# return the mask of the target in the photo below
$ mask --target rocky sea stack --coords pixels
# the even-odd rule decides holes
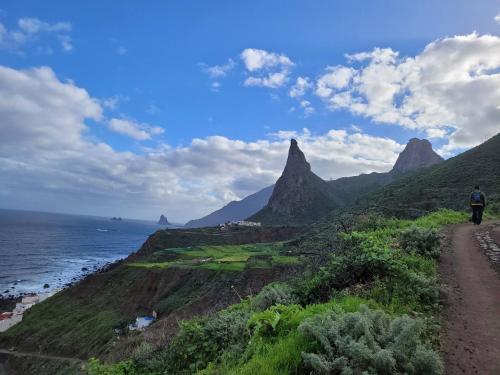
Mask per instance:
[[[171,225],[168,220],[167,217],[162,214],[160,217],[159,221],[158,222],[159,225]]]

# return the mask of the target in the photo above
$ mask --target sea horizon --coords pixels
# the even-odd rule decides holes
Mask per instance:
[[[138,249],[150,235],[163,227],[152,221],[124,218],[120,220],[97,216],[0,208],[0,297],[17,296],[28,293],[38,293],[61,289],[108,264],[127,257]]]

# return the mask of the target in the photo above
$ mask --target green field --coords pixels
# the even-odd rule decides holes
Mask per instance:
[[[162,269],[171,267],[208,269],[220,271],[241,271],[245,269],[260,268],[270,268],[277,265],[295,265],[301,263],[298,257],[283,254],[284,244],[279,242],[277,243],[246,244],[244,245],[216,245],[196,246],[181,248],[170,248],[157,251],[145,260],[126,264],[130,267],[147,268],[158,268]]]

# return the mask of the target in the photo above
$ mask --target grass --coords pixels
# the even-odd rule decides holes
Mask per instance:
[[[297,256],[289,256],[280,254],[283,248],[283,243],[277,243],[246,244],[244,245],[218,245],[196,246],[181,248],[173,248],[165,249],[155,252],[148,259],[126,264],[130,267],[143,268],[158,268],[162,269],[171,267],[208,269],[218,271],[243,271],[244,269],[259,268],[269,268],[280,265],[297,265],[301,263]]]
[[[16,325],[3,334],[5,338],[28,335],[33,350],[51,353],[54,347],[66,347],[66,355],[71,355],[73,346],[77,346],[82,342],[86,342],[86,349],[91,353],[97,353],[115,337],[111,328],[121,323],[121,317],[112,310],[107,310],[104,305],[98,310],[86,305],[68,301],[64,295],[58,294],[48,300],[34,306],[24,315],[22,324]],[[37,343],[48,343],[45,347]],[[55,315],[59,318],[54,319]]]
[[[217,271],[229,271],[240,272],[244,270],[246,265],[244,262],[227,262],[225,263],[221,262],[219,263],[215,262],[211,262],[209,263],[205,263],[200,265],[198,268],[207,269]]]
[[[287,284],[290,292],[298,297],[289,305],[271,304],[265,311],[253,310],[252,297],[219,313],[185,325],[196,332],[206,332],[202,343],[187,331],[181,334],[182,341],[177,340],[175,348],[166,347],[154,357],[155,368],[147,368],[150,374],[177,373],[167,370],[175,357],[178,369],[186,368],[185,373],[195,373],[199,375],[246,374],[282,375],[300,373],[303,369],[302,353],[318,350],[297,328],[308,319],[331,312],[346,313],[359,311],[361,305],[381,310],[395,318],[407,314],[420,316],[425,327],[422,338],[427,346],[437,348],[439,329],[437,314],[439,310],[438,302],[437,259],[426,253],[416,253],[403,249],[398,242],[402,231],[416,226],[425,234],[427,229],[439,229],[443,226],[467,222],[468,214],[446,210],[442,210],[415,220],[384,219],[368,229],[360,229],[340,235],[346,247],[330,253],[330,263],[326,263],[319,271],[302,275]],[[173,250],[183,261],[210,256],[213,260],[197,266],[211,269],[241,270],[247,267],[267,267],[271,264],[295,264],[300,261],[299,257],[282,255],[289,249],[280,244],[261,244],[256,246],[200,247]],[[213,327],[227,327],[219,314],[236,310],[245,312],[238,324],[240,331],[225,333]],[[215,344],[219,348],[195,364],[178,353],[197,353],[204,348],[212,348]],[[329,291],[326,298],[320,293],[311,299],[309,292],[325,281]],[[132,371],[127,373],[132,375],[145,373],[144,362],[133,362]],[[165,250],[161,256],[169,256]]]

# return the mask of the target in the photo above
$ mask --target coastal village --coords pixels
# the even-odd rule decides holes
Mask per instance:
[[[50,292],[35,294],[30,294],[22,297],[21,302],[16,303],[15,307],[12,311],[0,313],[0,332],[3,332],[9,329],[9,328],[22,321],[23,315],[26,311],[36,304],[42,302],[48,298],[52,296],[58,292],[58,289]]]
[[[242,220],[238,220],[240,221],[228,221],[224,223],[219,225],[219,230],[224,231],[228,230],[228,229],[236,227],[260,227],[263,225],[259,222],[248,221]]]

